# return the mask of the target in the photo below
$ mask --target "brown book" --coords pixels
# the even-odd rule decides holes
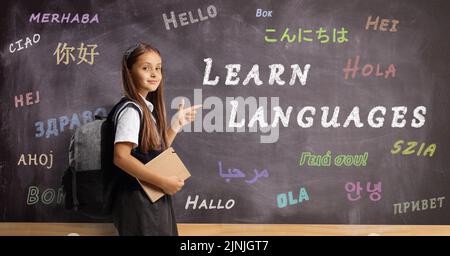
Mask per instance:
[[[176,176],[181,179],[185,180],[191,176],[191,175],[175,151],[172,146],[164,151],[145,165],[150,172],[154,172],[160,174],[164,176]],[[155,202],[159,199],[165,194],[162,189],[152,184],[139,180],[138,181],[151,201]]]

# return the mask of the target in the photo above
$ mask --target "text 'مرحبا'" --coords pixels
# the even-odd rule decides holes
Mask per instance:
[[[222,165],[222,161],[218,161],[219,173],[220,177],[225,178],[226,182],[230,182],[230,179],[237,178],[246,178],[247,174],[245,173],[241,170],[236,168],[228,168],[227,172],[224,172]],[[250,179],[245,179],[246,184],[252,184],[256,182],[259,178],[265,177],[265,178],[269,177],[269,173],[267,169],[260,170],[254,169],[254,171],[255,175],[248,175],[252,178]]]

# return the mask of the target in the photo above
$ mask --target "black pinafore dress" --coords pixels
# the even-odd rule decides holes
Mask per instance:
[[[120,236],[130,235],[139,236],[177,236],[178,234],[171,196],[165,195],[157,201],[152,203],[136,179],[113,164],[113,170],[115,178],[115,191],[112,203],[112,215],[114,224]],[[145,164],[160,154],[162,151],[153,150],[143,154],[137,147],[132,150],[131,154],[141,162]],[[139,140],[141,136],[141,130],[140,128]]]
[[[172,203],[172,199],[170,195],[165,195],[157,201],[152,203],[136,179],[124,171],[117,168],[118,185],[113,203],[113,218],[114,224],[121,236],[125,236],[130,235],[135,236],[139,235],[144,236],[177,236],[178,232]],[[145,154],[141,153],[137,147],[132,151],[132,155],[144,164],[159,155],[162,151],[153,150]]]

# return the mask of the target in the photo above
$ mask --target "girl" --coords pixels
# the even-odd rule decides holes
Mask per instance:
[[[114,224],[120,235],[178,235],[171,196],[183,187],[184,182],[175,176],[167,177],[149,172],[144,165],[145,164],[171,145],[176,135],[182,127],[195,119],[196,111],[201,105],[184,108],[184,101],[179,105],[179,109],[170,128],[166,124],[166,116],[164,100],[164,87],[161,55],[157,49],[147,44],[140,43],[127,50],[123,57],[122,64],[122,78],[125,97],[137,103],[143,115],[142,124],[140,129],[140,116],[138,110],[132,107],[127,107],[119,114],[114,143],[114,163],[118,168],[118,183],[117,192],[113,204],[113,216]],[[167,194],[154,203],[151,202],[135,178],[159,187]]]

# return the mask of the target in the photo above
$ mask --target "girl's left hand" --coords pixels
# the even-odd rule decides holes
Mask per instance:
[[[196,112],[196,110],[202,107],[202,105],[196,105],[186,108],[184,108],[184,100],[183,98],[180,104],[179,103],[178,111],[173,119],[171,126],[172,130],[173,130],[178,133],[184,125],[185,125],[195,120]]]

